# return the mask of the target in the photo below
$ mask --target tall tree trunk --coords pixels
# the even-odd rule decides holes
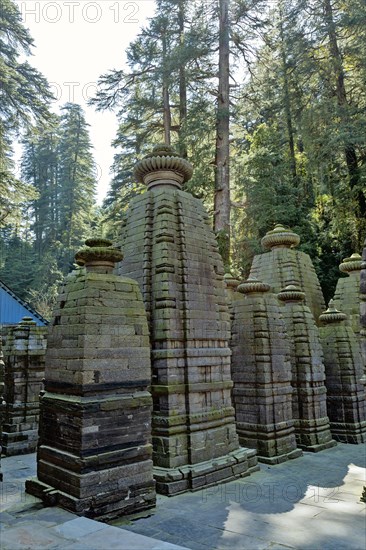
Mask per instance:
[[[179,133],[180,153],[185,159],[187,156],[186,138],[185,131],[185,126],[187,115],[187,97],[186,74],[186,67],[181,61],[179,65]],[[178,15],[180,39],[180,47],[183,48],[184,46],[184,4],[185,0],[179,0],[179,6]]]
[[[324,0],[323,6],[329,43],[329,51],[334,72],[335,78],[337,102],[340,110],[340,115],[343,127],[346,128],[350,126],[347,98],[345,84],[345,76],[342,57],[338,43],[332,5],[330,0]],[[349,175],[349,182],[351,190],[355,189],[358,203],[359,214],[363,219],[366,215],[366,200],[362,189],[358,188],[360,183],[360,175],[357,154],[354,146],[351,142],[347,141],[344,147],[345,158]],[[359,242],[360,247],[362,241]]]
[[[283,92],[285,115],[287,128],[289,147],[291,171],[295,185],[297,186],[297,171],[294,140],[294,133],[291,108],[291,103],[289,87],[288,67],[286,45],[283,24],[283,8],[282,3],[279,4],[280,26],[280,48],[283,76]]]
[[[215,175],[214,220],[214,229],[218,239],[220,252],[224,262],[225,267],[228,268],[230,263],[230,184],[229,161],[229,0],[219,0],[219,80],[217,105],[216,136]]]
[[[166,65],[167,55],[166,30],[165,28],[162,35],[163,53],[163,87],[162,91],[163,99],[163,115],[164,137],[164,141],[166,145],[171,145],[171,114],[169,94],[169,78]]]

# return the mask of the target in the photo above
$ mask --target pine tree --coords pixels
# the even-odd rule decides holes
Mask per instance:
[[[33,41],[27,29],[23,26],[18,8],[11,0],[2,0],[0,12],[0,170],[0,223],[10,223],[15,216],[19,216],[19,206],[23,200],[29,200],[34,195],[29,187],[22,185],[21,181],[14,176],[14,168],[11,158],[12,154],[11,139],[17,136],[20,130],[28,128],[36,121],[45,121],[49,118],[48,104],[52,97],[46,79],[26,61],[21,61],[21,56],[30,56]]]

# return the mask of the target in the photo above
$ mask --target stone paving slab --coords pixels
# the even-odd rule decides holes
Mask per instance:
[[[0,550],[36,550],[45,548],[65,550],[172,550],[182,548],[193,550],[363,550],[366,546],[366,505],[360,501],[362,488],[366,483],[366,446],[340,444],[335,448],[315,454],[305,453],[303,457],[277,466],[261,465],[261,471],[241,480],[210,488],[194,493],[187,493],[173,497],[158,496],[157,509],[134,521],[123,519],[113,521],[113,526],[76,516],[60,508],[43,508],[39,500],[24,493],[24,478],[13,476],[22,470],[26,478],[35,474],[35,454],[2,459],[4,481],[0,486],[1,527]]]

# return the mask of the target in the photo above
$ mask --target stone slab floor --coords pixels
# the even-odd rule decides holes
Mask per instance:
[[[4,476],[0,503],[2,528],[0,542],[0,550],[37,549],[46,548],[84,550],[171,550],[183,547],[193,550],[259,550],[263,549],[346,550],[366,548],[366,505],[359,500],[366,481],[366,446],[338,444],[337,447],[316,454],[306,453],[301,458],[275,466],[261,465],[261,470],[248,478],[196,492],[176,496],[172,498],[159,496],[156,511],[135,521],[117,520],[111,526],[76,516],[58,508],[42,508],[39,500],[24,493],[24,479],[35,473],[35,454],[3,459],[1,465]]]

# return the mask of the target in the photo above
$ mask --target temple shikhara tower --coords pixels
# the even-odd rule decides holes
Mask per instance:
[[[86,245],[76,256],[77,263],[86,267],[67,277],[60,293],[53,322],[50,327],[45,364],[45,391],[40,402],[40,438],[37,456],[37,478],[26,482],[26,491],[43,499],[46,505],[57,504],[79,515],[106,520],[118,516],[142,511],[155,505],[155,484],[152,474],[151,416],[152,398],[148,390],[151,379],[150,351],[147,321],[140,291],[135,281],[112,274],[115,263],[122,258],[121,252],[111,247],[111,242],[104,239],[88,239]]]
[[[333,436],[336,440],[346,443],[362,443],[366,441],[365,380],[363,376],[363,369],[362,358],[359,343],[351,327],[346,324],[347,316],[336,309],[331,300],[328,310],[319,317],[321,322],[320,333],[323,350],[326,376],[327,398],[327,408],[330,421],[330,428]]]
[[[240,443],[257,449],[259,460],[266,463],[275,464],[300,456],[303,452],[297,448],[292,411],[292,373],[290,357],[290,346],[288,341],[286,325],[282,317],[280,304],[276,296],[269,292],[270,286],[257,280],[249,279],[238,286],[237,296],[233,303],[233,320],[231,346],[232,352],[233,399],[236,412],[237,429]]]
[[[290,345],[290,353],[292,368],[292,382],[293,392],[292,411],[298,448],[299,447],[306,451],[317,452],[332,447],[336,444],[332,439],[327,409],[325,378],[325,369],[319,331],[309,307],[304,302],[305,295],[300,289],[293,285],[289,285],[278,294],[278,298],[285,306],[281,311],[287,327],[287,333]]]
[[[300,288],[305,294],[305,303],[310,309],[317,323],[319,316],[325,309],[325,304],[323,294],[313,264],[309,255],[301,251],[295,250],[295,247],[299,245],[300,241],[300,237],[294,232],[278,224],[262,238],[261,242],[264,249],[268,252],[254,256],[252,265],[249,277],[258,279],[270,285],[273,292],[277,293],[290,284]]]
[[[358,338],[360,337],[360,282],[362,259],[360,255],[354,252],[349,258],[345,258],[339,266],[340,271],[349,276],[340,278],[338,281],[334,297],[334,306],[347,316],[347,322],[352,328]]]
[[[223,265],[207,215],[200,201],[182,190],[182,185],[192,176],[192,166],[167,146],[158,146],[135,166],[135,178],[147,185],[147,192],[133,200],[129,209],[122,237],[125,260],[118,266],[118,274],[135,278],[140,285],[149,319],[152,351],[152,392],[154,405],[152,423],[154,474],[159,492],[170,494],[196,489],[244,475],[258,468],[254,450],[239,447],[231,395],[232,385],[228,341],[230,337],[230,317],[226,296]]]

